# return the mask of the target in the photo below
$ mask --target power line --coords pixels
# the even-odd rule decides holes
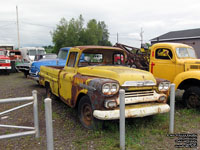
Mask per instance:
[[[0,27],[9,26],[7,25],[16,24],[14,23],[8,23],[10,24],[5,24],[1,26]]]
[[[55,28],[53,26],[49,26],[40,24],[36,24],[27,22],[21,21],[21,23],[35,26],[40,26],[50,28]]]

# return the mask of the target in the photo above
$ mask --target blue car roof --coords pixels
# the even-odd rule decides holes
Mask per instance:
[[[70,47],[62,47],[64,48],[60,48],[60,50],[70,50],[72,48]]]

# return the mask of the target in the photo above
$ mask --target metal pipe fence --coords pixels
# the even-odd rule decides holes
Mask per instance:
[[[174,133],[174,120],[175,106],[175,84],[171,84],[170,89],[170,117],[169,128],[169,132],[170,134]]]
[[[124,89],[120,89],[119,93],[120,99],[120,148],[121,150],[125,150],[125,91]]]
[[[23,132],[8,134],[4,135],[0,135],[0,139],[3,139],[17,137],[29,135],[35,135],[36,138],[40,137],[39,136],[39,129],[38,112],[37,95],[37,91],[36,90],[32,91],[32,96],[28,97],[9,98],[5,99],[0,99],[0,104],[16,102],[29,102],[21,105],[7,110],[2,112],[0,112],[0,116],[4,115],[11,112],[15,111],[30,105],[33,105],[34,123],[34,127],[23,126],[7,125],[0,124],[0,127],[6,128],[10,128],[23,129],[31,130],[32,131],[27,131]]]
[[[53,132],[52,117],[52,102],[51,104],[52,100],[49,98],[47,98],[44,100],[45,104],[45,111],[46,127],[47,143],[47,150],[54,150],[53,137]]]

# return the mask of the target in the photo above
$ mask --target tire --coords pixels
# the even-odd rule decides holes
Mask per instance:
[[[82,125],[86,128],[92,130],[90,129],[98,130],[96,129],[101,129],[102,127],[102,121],[97,119],[93,116],[93,111],[90,100],[88,96],[83,96],[80,100],[79,104],[78,105],[78,113],[79,119]]]
[[[196,86],[191,86],[193,87],[188,87],[190,88],[186,89],[183,95],[183,98],[182,98],[184,101],[185,105],[189,108],[200,108],[200,87]]]
[[[27,79],[28,74],[29,73],[25,71],[24,74],[24,75]]]
[[[10,71],[8,70],[6,70],[6,75],[10,75]]]
[[[53,95],[51,91],[50,85],[48,85],[50,84],[46,85],[46,98],[51,98],[52,100],[53,96]]]

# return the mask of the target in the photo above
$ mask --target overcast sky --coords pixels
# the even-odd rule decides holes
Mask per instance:
[[[154,38],[170,31],[183,30],[187,29],[200,28],[200,0],[137,0],[139,1],[133,0],[5,0],[1,0],[0,7],[0,43],[13,43],[17,48],[17,38],[16,15],[16,5],[18,6],[20,35],[20,42],[21,46],[39,46],[52,45],[52,39],[50,34],[59,22],[62,17],[66,18],[68,21],[72,18],[76,18],[81,14],[82,14],[86,24],[90,19],[95,19],[98,21],[105,21],[110,33],[110,41],[115,45],[117,38],[117,33],[119,33],[119,42],[125,44],[137,47],[140,47],[140,37],[141,27],[143,31],[144,42],[149,42],[150,39]]]

